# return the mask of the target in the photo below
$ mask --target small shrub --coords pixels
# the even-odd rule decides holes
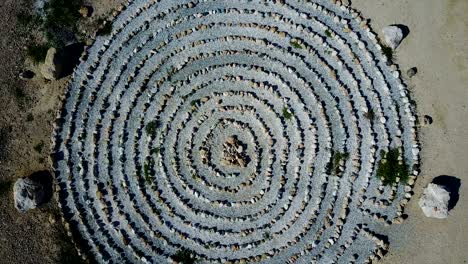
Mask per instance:
[[[15,91],[15,97],[18,101],[25,100],[27,97],[23,90],[19,88],[16,88]]]
[[[49,45],[45,44],[34,44],[36,45],[32,45],[27,48],[27,54],[30,59],[35,63],[37,64],[38,63],[44,62],[47,54],[48,48],[49,50]]]
[[[394,58],[393,49],[387,46],[383,45],[382,46],[382,51],[384,55],[387,59],[389,61],[393,61]]]
[[[0,161],[3,161],[7,159],[8,155],[8,147],[10,139],[10,134],[11,130],[6,127],[0,127]]]
[[[99,36],[106,36],[111,34],[113,27],[112,28],[112,23],[108,22],[106,23],[102,26],[100,28],[97,32],[96,34]],[[101,22],[100,24],[102,24]]]
[[[303,49],[303,47],[299,42],[295,41],[291,41],[290,44],[293,48],[298,49]]]
[[[39,153],[42,153],[42,151],[44,147],[44,143],[42,140],[41,142],[37,144],[34,146],[34,150]]]
[[[385,151],[381,151],[381,159],[378,164],[378,167],[376,175],[382,181],[384,185],[391,185],[395,183],[398,177],[402,183],[406,183],[409,176],[408,167],[403,160],[403,162],[399,162],[398,159],[400,155],[399,150],[395,148],[396,149],[390,149],[387,154]]]
[[[160,148],[156,147],[157,148],[152,149],[151,153],[154,154],[158,155],[160,152]]]
[[[326,167],[326,173],[330,175],[333,173],[337,176],[339,174],[340,170],[339,171],[340,164],[342,160],[347,160],[349,157],[349,153],[345,152],[344,153],[332,151],[332,155],[331,159],[328,163]]]
[[[200,100],[192,100],[191,103],[192,108],[193,107],[197,105],[198,104]]]
[[[145,163],[144,166],[144,172],[145,180],[149,182],[151,180],[150,169],[151,171],[150,166],[150,164],[149,163]]]
[[[293,117],[293,114],[289,111],[287,107],[284,107],[282,113],[284,118],[289,120],[290,119]]]
[[[158,121],[152,121],[150,122],[146,125],[145,130],[148,135],[153,136],[156,134],[156,131],[159,126],[160,125]]]
[[[17,21],[20,26],[29,27],[27,26],[34,25],[32,26],[42,25],[43,22],[41,17],[37,15],[33,14],[30,14],[24,11],[22,11],[17,14]]]
[[[34,119],[34,117],[32,113],[29,113],[27,116],[26,121],[29,122],[33,121]]]
[[[371,109],[369,109],[368,112],[367,111],[364,115],[364,117],[371,121],[373,121],[375,118],[375,114],[373,110]]]
[[[44,27],[46,35],[50,43],[51,43],[56,47],[63,47],[67,39],[72,38],[79,32],[78,27],[78,22],[81,18],[81,14],[79,13],[79,9],[84,1],[80,0],[51,0],[45,3],[44,8],[46,14],[45,16]]]
[[[179,250],[176,252],[174,256],[172,256],[173,260],[174,260],[180,263],[187,264],[193,264],[197,261],[196,258],[192,257],[192,252],[188,250],[186,250],[182,249],[184,250]]]
[[[4,182],[0,182],[0,196],[6,195],[11,189],[13,184],[13,182],[11,181],[2,181]]]
[[[332,33],[328,30],[324,30],[326,31],[324,32],[327,37],[332,37]]]

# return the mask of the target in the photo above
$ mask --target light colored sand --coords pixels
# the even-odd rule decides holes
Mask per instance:
[[[373,29],[380,32],[383,26],[396,23],[407,25],[411,32],[397,50],[397,60],[403,71],[413,66],[418,67],[419,73],[408,83],[417,102],[419,115],[429,114],[434,118],[434,124],[419,131],[423,145],[422,153],[423,171],[415,186],[415,194],[405,210],[409,217],[404,224],[390,227],[390,251],[380,263],[468,263],[468,109],[468,0],[353,0],[352,5],[363,13],[365,17],[370,18]],[[460,198],[448,219],[440,220],[425,218],[417,204],[423,188],[435,177],[440,175],[449,175],[461,179]]]

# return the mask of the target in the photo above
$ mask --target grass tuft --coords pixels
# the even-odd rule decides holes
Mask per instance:
[[[0,182],[0,197],[7,194],[11,189],[13,184],[13,182],[11,181],[2,181],[4,182]]]
[[[32,113],[28,113],[26,120],[28,122],[30,122],[34,120],[34,117]]]
[[[282,113],[284,118],[289,120],[290,119],[294,116],[293,115],[286,106],[285,108],[284,106]]]
[[[408,167],[403,160],[401,163],[398,159],[400,155],[399,150],[395,148],[396,149],[391,149],[387,152],[381,150],[381,159],[378,164],[378,167],[376,175],[382,181],[384,185],[391,185],[397,182],[398,177],[402,183],[406,183],[409,176]]]
[[[298,49],[303,49],[303,47],[299,42],[295,41],[291,41],[290,44],[293,48]]]
[[[98,30],[96,34],[99,36],[107,36],[111,34],[113,27],[112,28],[112,23],[108,22],[106,23]],[[100,24],[102,24],[101,22]]]
[[[151,136],[155,136],[156,134],[156,130],[159,128],[160,124],[158,121],[152,121],[148,123],[145,128],[146,133]]]
[[[49,41],[53,46],[57,47],[61,47],[65,46],[66,39],[70,36],[79,33],[78,22],[81,18],[81,14],[79,12],[80,7],[82,6],[83,2],[82,0],[51,0],[44,5],[44,9],[46,14],[44,23],[44,27],[46,35]]]
[[[149,162],[145,162],[143,170],[144,170],[144,177],[146,182],[149,183],[153,181],[152,169],[151,169],[154,163],[151,159]]]
[[[198,106],[196,105],[201,101],[199,100],[192,100],[190,104],[191,104],[192,107]]]
[[[364,117],[368,119],[369,121],[373,121],[375,118],[375,114],[373,110],[371,109],[369,109],[368,112],[364,113]]]
[[[326,31],[324,32],[327,37],[332,37],[332,33],[328,30],[324,30]]]
[[[42,141],[34,146],[34,150],[39,153],[42,153],[44,146],[45,145],[43,141]]]
[[[29,12],[21,11],[16,15],[16,16],[18,24],[21,26],[26,27],[33,26],[42,25],[43,22],[41,17],[37,15],[28,13]]]
[[[192,264],[196,263],[197,259],[194,257],[192,257],[192,252],[188,250],[182,249],[180,250],[178,250],[172,257],[175,261],[180,263],[187,264]]]
[[[332,157],[330,161],[328,163],[326,167],[326,173],[330,175],[333,173],[337,177],[340,172],[340,164],[342,160],[347,160],[349,157],[349,153],[345,152],[343,152],[345,153],[332,151]]]
[[[48,44],[33,44],[27,48],[27,54],[30,59],[36,64],[44,62],[46,57],[49,46]]]

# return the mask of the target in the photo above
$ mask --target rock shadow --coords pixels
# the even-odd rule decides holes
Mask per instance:
[[[44,204],[48,202],[52,198],[53,192],[53,178],[50,172],[46,170],[42,170],[44,171],[39,171],[35,172],[28,177],[32,179],[32,180],[39,183],[43,185],[45,195],[42,204]]]
[[[59,79],[67,76],[73,73],[74,68],[78,65],[79,61],[79,59],[84,50],[84,44],[82,43],[76,43],[65,46],[60,52],[61,52],[61,56],[63,59],[63,68],[61,73],[60,74]]]
[[[406,38],[409,35],[410,31],[409,27],[405,25],[401,24],[393,24],[390,26],[393,26],[397,27],[402,31],[403,35],[403,36],[402,40]]]
[[[459,199],[459,189],[461,185],[461,181],[460,179],[453,176],[441,175],[442,176],[438,176],[433,179],[432,183],[442,186],[448,191],[450,192],[450,198],[448,206],[448,210],[449,210],[453,209],[456,205]]]

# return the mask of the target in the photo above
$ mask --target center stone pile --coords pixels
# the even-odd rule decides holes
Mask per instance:
[[[388,246],[383,236],[372,231],[401,220],[403,206],[411,195],[411,185],[384,186],[375,175],[381,151],[398,148],[409,167],[417,167],[419,149],[415,133],[415,118],[397,67],[387,62],[376,39],[363,18],[354,10],[335,1],[230,1],[133,0],[114,19],[111,35],[98,38],[83,57],[68,90],[54,136],[58,195],[65,221],[82,251],[92,254],[99,263],[168,263],[178,251],[189,252],[202,263],[331,263],[363,263],[383,254]],[[333,159],[333,153],[346,153],[338,176],[326,167]]]

